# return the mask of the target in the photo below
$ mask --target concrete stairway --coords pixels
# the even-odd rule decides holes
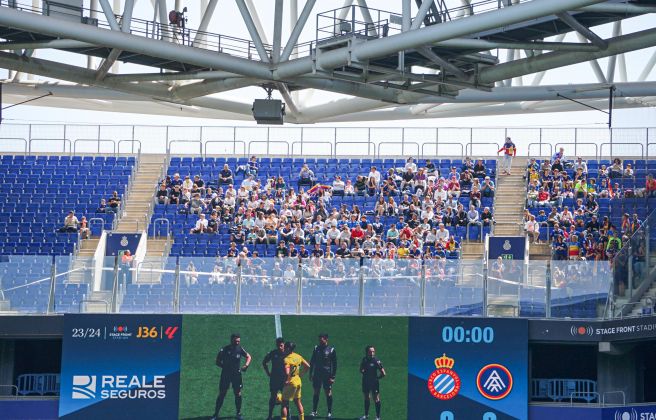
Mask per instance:
[[[495,195],[494,216],[496,223],[494,230],[494,236],[514,236],[522,233],[522,229],[520,229],[521,216],[525,206],[526,194],[526,182],[523,178],[524,172],[526,165],[526,158],[514,158],[511,171],[513,175],[504,175],[498,172]]]
[[[163,171],[165,158],[165,155],[142,155],[139,162],[138,168],[132,180],[132,184],[120,218],[115,231],[120,232],[134,232],[146,229],[147,225],[146,217],[148,216],[153,201],[154,193]]]

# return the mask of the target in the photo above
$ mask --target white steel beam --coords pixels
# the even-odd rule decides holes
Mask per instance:
[[[365,23],[370,24],[367,31],[367,35],[370,36],[377,37],[378,35],[371,15],[366,0],[357,0],[358,4],[360,8],[360,12],[362,13]]]
[[[257,29],[254,24],[253,19],[246,5],[244,0],[235,0],[252,40],[258,53],[261,60],[268,63],[270,59],[265,49],[260,36]]]
[[[120,31],[120,28],[113,11],[111,6],[108,0],[99,0],[106,19],[111,29],[115,31]]]
[[[289,38],[286,44],[282,54],[279,61],[287,61],[292,53],[300,35],[307,21],[316,2],[316,0],[307,0],[303,9],[300,16],[294,25]]]
[[[608,82],[613,82],[615,77],[615,70],[617,59],[617,55],[614,55],[609,58],[607,66],[606,78]],[[613,22],[612,37],[615,38],[622,34],[621,21]]]
[[[423,0],[423,1],[411,25],[411,31],[419,28],[423,22],[424,19],[433,4],[434,0]]]
[[[652,55],[648,62],[645,65],[645,66],[640,74],[638,78],[638,81],[645,81],[656,64],[656,50]]]
[[[501,64],[481,70],[478,79],[479,83],[491,83],[495,81],[517,76],[534,73],[541,71],[607,57],[613,55],[651,47],[656,45],[656,29],[652,28],[608,40],[608,49],[595,52],[553,52],[534,57]]]
[[[202,33],[207,32],[211,20],[215,11],[216,7],[218,3],[218,0],[209,0],[209,2],[204,10],[202,18],[199,26],[198,31],[193,41],[193,46],[197,46],[202,40],[205,35]]]
[[[411,22],[412,18],[411,13],[412,9],[411,8],[411,0],[402,0],[402,32],[405,32],[411,29]]]
[[[419,53],[443,69],[455,75],[458,80],[468,80],[468,75],[456,66],[450,63],[433,52],[430,48],[426,47],[422,47],[417,50]]]
[[[596,34],[588,28],[583,25],[574,17],[568,12],[564,11],[556,14],[557,17],[573,29],[586,38],[593,44],[597,46],[598,48],[603,49],[607,48],[607,42],[601,38]]]
[[[283,10],[283,0],[275,0],[274,19],[273,46],[272,44],[272,63],[277,64],[280,58],[281,48]]]

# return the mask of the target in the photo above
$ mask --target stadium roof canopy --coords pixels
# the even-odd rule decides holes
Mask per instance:
[[[255,86],[279,93],[286,106],[286,123],[340,122],[489,115],[580,110],[583,105],[606,108],[612,94],[616,108],[656,105],[656,83],[647,79],[656,62],[656,51],[632,64],[631,71],[640,66],[638,77],[628,77],[626,53],[656,46],[656,19],[642,31],[622,22],[640,16],[654,17],[656,0],[400,0],[383,2],[393,11],[370,8],[365,0],[345,0],[342,7],[331,10],[318,9],[327,2],[288,0],[276,0],[257,5],[251,0],[224,1],[214,0],[187,1],[188,14],[198,16],[197,26],[184,28],[169,22],[169,10],[182,10],[183,1],[143,0],[137,9],[137,1],[81,0],[2,0],[0,10],[0,67],[9,70],[3,89],[5,101],[18,102],[41,97],[35,105],[99,110],[241,120],[252,120],[252,96],[227,98],[221,94]],[[588,62],[591,67],[586,83],[542,85],[546,71]],[[213,32],[212,22],[221,21],[223,9],[235,7],[247,30],[238,37]],[[309,92],[323,91],[338,96],[329,102],[311,106],[305,99]],[[602,38],[596,28],[611,24],[613,34]],[[262,23],[265,16],[272,29],[270,44]],[[76,65],[71,56],[85,57],[86,65]],[[287,11],[291,17],[283,29],[283,14]],[[267,6],[273,13],[261,13]],[[600,59],[607,61],[603,71]]]

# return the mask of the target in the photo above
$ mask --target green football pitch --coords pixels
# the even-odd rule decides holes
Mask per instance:
[[[369,344],[374,345],[387,373],[387,377],[381,380],[382,419],[402,419],[406,417],[407,373],[407,318],[374,317],[281,316],[281,327],[284,338],[298,343],[296,351],[309,361],[319,333],[329,333],[331,345],[335,347],[338,359],[338,371],[334,387],[333,420],[356,419],[363,415],[363,402],[359,365],[364,353],[364,347]],[[213,414],[215,401],[217,395],[220,370],[214,363],[219,348],[228,344],[231,332],[240,332],[242,345],[253,357],[250,368],[243,376],[244,385],[242,414],[245,420],[256,419],[266,419],[268,411],[268,378],[261,367],[262,358],[275,347],[275,316],[203,316],[189,315],[184,317],[182,351],[180,405],[179,417],[183,419],[206,420]],[[306,374],[303,378],[303,402],[307,420],[312,407],[312,386]],[[234,395],[229,391],[220,414],[220,418],[229,419],[235,416]],[[326,416],[326,401],[322,390],[318,419]],[[280,406],[276,406],[273,418],[279,418]],[[296,419],[296,410],[291,403],[292,418]],[[369,418],[375,418],[373,403]]]

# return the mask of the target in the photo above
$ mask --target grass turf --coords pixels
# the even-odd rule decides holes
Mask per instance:
[[[364,345],[373,344],[388,374],[381,382],[382,418],[389,419],[406,418],[407,372],[407,318],[371,317],[281,316],[283,337],[297,343],[297,352],[309,361],[319,332],[327,332],[330,336],[330,344],[336,348],[338,359],[338,374],[333,390],[334,399],[333,419],[357,419],[364,413],[359,364],[364,354]],[[265,419],[268,411],[268,379],[261,367],[261,362],[266,353],[274,348],[275,328],[273,316],[200,316],[190,315],[184,317],[181,374],[180,419],[208,419],[212,414],[217,393],[220,370],[214,364],[217,351],[220,347],[228,344],[230,334],[235,331],[240,332],[243,346],[253,357],[251,367],[243,376],[244,387],[242,413],[245,419]],[[303,378],[303,403],[307,419],[312,408],[312,388],[309,379],[306,374]],[[230,390],[221,411],[223,419],[234,415],[234,399]],[[322,392],[318,412],[326,415],[325,397]],[[273,413],[278,417],[280,409],[278,405]],[[374,418],[374,407],[372,403],[370,418]],[[291,412],[296,416],[296,410],[292,403]]]

